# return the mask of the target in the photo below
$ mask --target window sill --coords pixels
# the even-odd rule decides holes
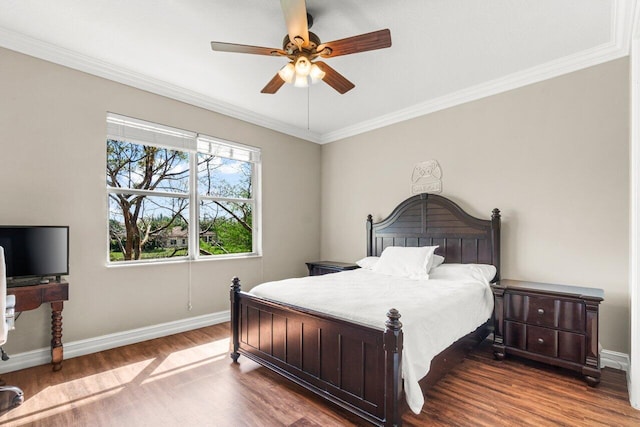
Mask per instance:
[[[232,254],[226,255],[203,257],[197,259],[183,258],[171,260],[146,260],[114,262],[106,262],[106,268],[114,268],[138,266],[152,266],[178,264],[182,264],[194,262],[195,263],[234,260],[244,260],[248,259],[261,258],[262,254],[241,254],[235,255]]]

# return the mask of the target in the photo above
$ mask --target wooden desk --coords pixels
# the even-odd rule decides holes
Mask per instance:
[[[51,348],[53,371],[61,370],[63,358],[62,329],[62,318],[63,302],[68,300],[68,282],[51,282],[49,283],[7,288],[7,295],[15,295],[16,299],[15,311],[19,312],[36,309],[43,303],[50,303],[52,311],[52,324],[51,329],[52,333]]]

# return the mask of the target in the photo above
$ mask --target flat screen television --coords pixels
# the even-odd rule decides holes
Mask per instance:
[[[69,275],[69,226],[0,226],[0,244],[4,249],[5,254],[6,274],[9,284],[35,280],[36,282],[49,276],[54,276],[58,279],[63,275]]]

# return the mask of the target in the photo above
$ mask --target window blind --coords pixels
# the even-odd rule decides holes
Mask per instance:
[[[107,113],[107,137],[111,139],[185,151],[196,151],[231,159],[255,163],[260,161],[260,150],[261,149],[192,132],[112,113]]]
[[[260,162],[260,149],[248,146],[203,135],[198,135],[197,140],[197,148],[198,152],[202,152],[216,156],[253,163]]]
[[[196,147],[196,133],[183,130],[111,113],[107,113],[107,138],[123,141],[166,148],[188,151],[193,151]]]

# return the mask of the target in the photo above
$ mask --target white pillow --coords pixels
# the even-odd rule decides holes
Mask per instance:
[[[485,264],[443,264],[430,270],[430,279],[441,280],[466,280],[481,281],[488,284],[496,275],[496,266]]]
[[[444,263],[445,259],[443,256],[438,255],[434,253],[430,260],[428,267],[428,270],[429,274],[432,270],[432,269],[437,267]]]
[[[426,280],[429,278],[428,271],[429,262],[435,250],[439,246],[411,247],[401,247],[389,246],[384,249],[379,260],[373,268],[374,272],[391,276],[404,277],[417,280]]]
[[[364,269],[367,269],[372,270],[375,265],[376,265],[380,258],[381,257],[372,256],[370,257],[366,257],[361,259],[356,262],[357,265]]]

